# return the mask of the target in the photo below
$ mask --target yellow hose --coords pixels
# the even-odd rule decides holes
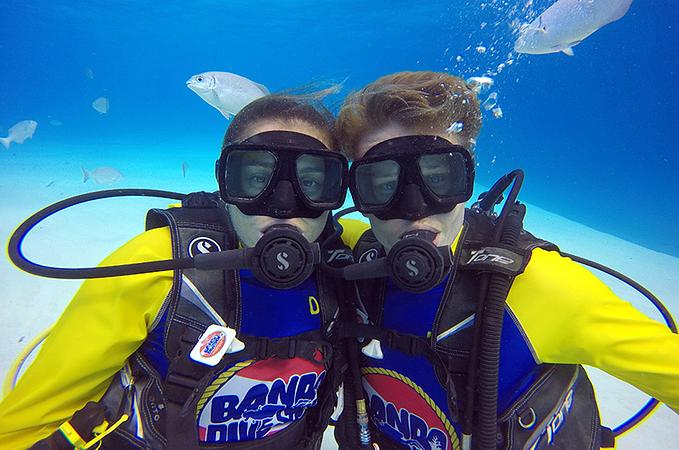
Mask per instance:
[[[3,387],[3,397],[6,397],[14,388],[18,379],[22,366],[31,354],[47,337],[54,326],[50,326],[45,329],[38,335],[27,345],[23,349],[14,361],[7,374],[4,380]]]

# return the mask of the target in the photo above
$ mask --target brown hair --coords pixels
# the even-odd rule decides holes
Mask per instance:
[[[451,125],[457,122],[461,124],[462,130],[456,133],[470,150],[481,128],[481,114],[478,100],[474,92],[468,88],[463,79],[448,74],[428,71],[419,72],[400,72],[382,77],[347,97],[340,111],[337,122],[338,135],[344,151],[351,159],[358,157],[358,145],[361,139],[372,130],[394,123],[411,128],[422,134],[452,135]]]
[[[254,125],[262,121],[274,121],[286,125],[309,125],[317,129],[331,150],[336,150],[338,146],[335,131],[334,117],[320,102],[304,96],[274,94],[265,96],[250,103],[240,110],[233,118],[224,137],[222,148],[230,144],[237,143],[249,137],[248,131]]]

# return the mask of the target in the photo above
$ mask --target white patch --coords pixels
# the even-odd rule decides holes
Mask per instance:
[[[190,358],[195,361],[210,366],[214,366],[220,362],[223,356],[229,349],[236,335],[235,330],[221,325],[212,324],[207,329],[200,337],[190,354]]]

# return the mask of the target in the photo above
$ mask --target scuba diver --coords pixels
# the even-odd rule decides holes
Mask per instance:
[[[367,272],[379,278],[359,282],[360,300],[349,307],[357,312],[356,320],[343,325],[340,335],[361,342],[361,381],[353,370],[345,380],[344,411],[334,432],[341,448],[418,449],[595,449],[614,446],[614,433],[601,425],[593,388],[582,365],[593,366],[635,386],[679,412],[679,337],[617,296],[587,269],[560,254],[558,247],[523,230],[525,206],[515,200],[524,174],[519,170],[506,175],[470,208],[464,208],[472,193],[475,165],[473,147],[482,123],[478,100],[462,79],[440,72],[403,72],[382,77],[346,98],[339,114],[337,128],[342,147],[351,161],[350,190],[357,209],[369,219],[371,228],[359,221],[344,222],[345,242],[351,242],[356,263],[343,269],[342,274],[349,279],[362,279]],[[512,186],[500,214],[494,212],[508,186]]]
[[[344,281],[322,274],[317,262],[326,255],[350,254],[333,227],[330,211],[343,203],[347,188],[348,160],[337,149],[333,116],[325,108],[300,96],[270,95],[248,104],[230,122],[216,166],[219,195],[202,192],[182,196],[162,191],[139,191],[134,193],[182,199],[181,206],[148,211],[147,230],[111,254],[98,268],[66,269],[44,267],[26,260],[19,249],[26,232],[45,216],[76,203],[106,196],[128,195],[125,191],[87,194],[52,207],[20,227],[10,241],[9,256],[20,267],[40,275],[67,278],[93,278],[84,283],[52,329],[35,360],[0,405],[0,448],[68,449],[79,448],[142,449],[243,449],[276,448],[317,449],[334,407],[341,373],[332,333],[339,314],[338,300]]]

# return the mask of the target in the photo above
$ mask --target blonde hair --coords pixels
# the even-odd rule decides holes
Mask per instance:
[[[463,79],[445,73],[423,71],[419,72],[401,72],[384,76],[347,97],[342,106],[337,121],[337,132],[343,150],[349,158],[354,159],[359,156],[358,147],[360,141],[371,131],[394,123],[414,130],[420,133],[447,136],[457,135],[466,147],[471,151],[481,127],[481,115],[479,102],[474,92],[468,88]]]

